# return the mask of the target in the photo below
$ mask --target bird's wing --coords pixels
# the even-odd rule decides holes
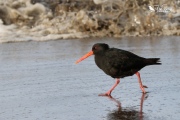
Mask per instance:
[[[132,68],[136,68],[140,62],[141,57],[138,56],[132,53],[127,51],[114,48],[112,48],[108,51],[107,51],[105,55],[106,55],[107,59],[107,64],[111,64],[109,65],[116,69],[120,70],[125,71],[131,70]]]

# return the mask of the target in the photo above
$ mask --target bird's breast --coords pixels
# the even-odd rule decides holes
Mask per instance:
[[[109,64],[108,59],[107,61],[105,57],[95,56],[95,62],[98,67],[103,70],[106,74],[112,76],[110,77],[116,76],[116,75],[118,72],[118,70],[114,68]]]
[[[103,69],[104,63],[102,62],[104,62],[102,57],[100,56],[95,55],[95,59],[94,57],[96,65],[101,69]]]

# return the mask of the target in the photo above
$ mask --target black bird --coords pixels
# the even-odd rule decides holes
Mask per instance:
[[[100,96],[110,96],[115,87],[119,84],[121,78],[134,75],[135,74],[137,75],[140,87],[143,93],[146,93],[145,89],[143,89],[148,87],[146,86],[144,86],[141,81],[140,73],[138,71],[142,69],[144,67],[150,65],[159,65],[161,64],[159,60],[161,59],[159,58],[144,58],[134,54],[128,51],[123,50],[115,48],[109,48],[109,45],[108,45],[104,43],[96,43],[98,44],[94,44],[91,51],[86,54],[78,60],[77,59],[76,64],[90,56],[94,54],[95,56],[95,62],[97,66],[105,72],[105,73],[113,78],[116,78],[116,82],[109,91],[108,91],[104,94],[100,94]]]

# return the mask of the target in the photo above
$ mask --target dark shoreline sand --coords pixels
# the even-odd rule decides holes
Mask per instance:
[[[167,37],[146,37],[136,38],[130,37],[118,39],[108,38],[98,39],[64,40],[41,42],[26,42],[6,43],[0,44],[0,65],[1,63],[0,72],[0,119],[3,120],[88,120],[131,120],[179,120],[180,114],[180,98],[179,94],[180,88],[180,76],[179,72],[180,68],[180,44],[179,37],[173,36]],[[144,85],[147,85],[148,87],[146,96],[143,96],[139,88],[136,76],[129,77],[122,79],[120,85],[116,88],[112,94],[114,99],[110,99],[106,97],[99,97],[98,94],[104,92],[110,88],[115,81],[98,69],[94,62],[93,57],[91,57],[77,65],[73,64],[77,59],[90,50],[92,45],[98,42],[106,42],[111,46],[131,51],[141,56],[148,57],[160,57],[162,62],[162,66],[150,66],[145,68],[140,71]],[[118,102],[121,105],[118,107]]]

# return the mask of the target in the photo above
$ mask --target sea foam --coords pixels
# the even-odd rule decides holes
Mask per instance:
[[[153,35],[157,36],[164,35],[180,35],[179,21],[180,11],[180,6],[177,0],[171,2],[167,0],[163,0],[158,3],[151,0],[146,0],[146,3],[139,0],[136,1],[112,0],[110,4],[97,4],[92,0],[85,1],[83,0],[68,0],[70,1],[62,0],[63,1],[55,0],[54,1],[48,0],[8,0],[0,1],[0,43],[5,42],[28,41],[32,40],[35,41],[41,41],[61,39],[74,38],[97,37],[110,37],[133,36],[148,36]]]

